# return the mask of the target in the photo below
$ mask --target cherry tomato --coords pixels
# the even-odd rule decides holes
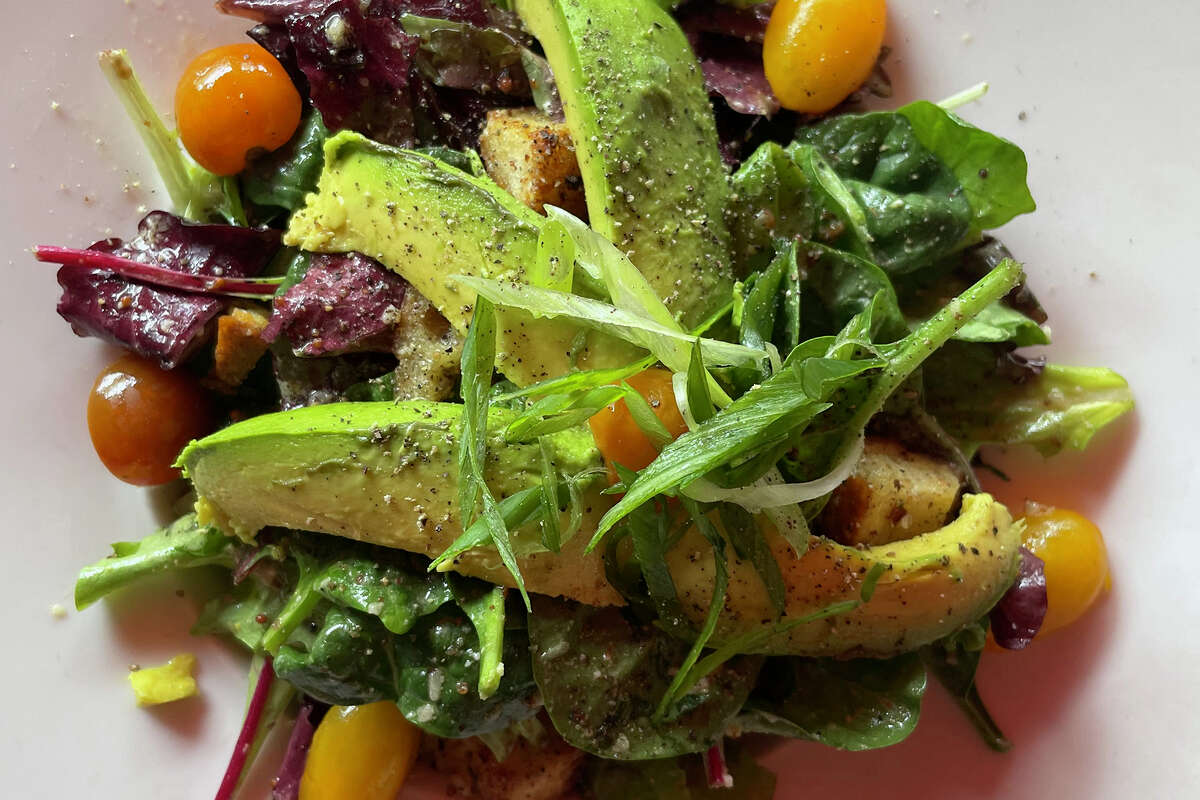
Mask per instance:
[[[765,73],[772,88],[784,107],[805,113],[822,113],[835,107],[864,82],[869,75],[877,59],[882,45],[886,22],[886,0],[779,0],[772,13],[765,36],[763,52]]]
[[[1068,626],[1083,615],[1110,586],[1110,575],[1105,544],[1100,531],[1089,519],[1073,511],[1054,508],[1029,513],[1025,517],[1024,544],[1044,561],[1048,600],[1048,609],[1039,636]]]
[[[419,729],[407,721],[394,702],[384,701],[361,706],[334,707],[329,710],[315,733],[302,777],[299,795],[300,800],[395,800],[416,758],[421,734]]]
[[[285,69],[275,57],[259,45],[248,43],[215,48],[200,55],[187,68],[176,89],[175,112],[180,137],[186,149],[199,164],[217,175],[234,175],[245,167],[248,155],[260,150],[275,150],[287,142],[298,127],[302,108],[301,98]]]
[[[191,440],[209,433],[213,423],[207,395],[194,380],[182,373],[165,371],[152,362],[136,356],[128,355],[111,364],[100,373],[90,394],[87,406],[87,418],[90,437],[99,458],[115,477],[132,484],[146,486],[162,484],[177,478],[180,473],[171,466],[180,450]]]
[[[622,399],[600,411],[588,421],[598,448],[607,461],[634,470],[641,470],[656,458],[659,451],[636,424],[625,401]],[[672,373],[667,369],[651,368],[628,378],[629,385],[643,397],[671,435],[677,437],[687,431],[687,426],[677,405],[672,386]]]

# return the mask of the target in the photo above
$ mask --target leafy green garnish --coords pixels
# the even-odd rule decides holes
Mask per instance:
[[[177,213],[186,218],[199,221],[219,220],[234,225],[246,225],[246,220],[235,179],[217,177],[198,165],[186,154],[175,135],[169,132],[144,90],[124,50],[107,50],[99,55],[100,68],[137,129],[161,177]]]
[[[891,659],[861,659],[845,661],[828,659],[782,658],[768,659],[755,692],[734,724],[744,732],[762,733],[815,741],[844,750],[865,750],[893,745],[905,739],[915,728],[919,720],[921,702],[926,686],[926,674],[920,658],[911,653]]]
[[[145,577],[174,569],[196,567],[214,564],[232,568],[238,543],[214,527],[199,524],[194,513],[185,515],[170,525],[138,542],[119,542],[112,545],[113,555],[82,570],[77,578],[74,596],[76,608],[82,610],[113,591]]]
[[[995,750],[1003,752],[1011,748],[1011,743],[1004,735],[989,713],[975,685],[975,676],[987,634],[987,618],[952,636],[921,649],[920,656],[925,665],[942,684],[971,721],[986,743]]]
[[[260,215],[266,219],[293,212],[303,207],[307,193],[316,191],[319,177],[324,164],[324,143],[329,134],[318,111],[314,109],[308,112],[290,141],[282,147],[253,161],[242,175],[242,191],[248,201],[260,207]]]
[[[487,446],[487,414],[496,353],[496,321],[494,307],[482,295],[476,303],[470,327],[463,345],[461,361],[463,408],[459,429],[458,471],[459,479],[459,507],[464,529],[469,530],[476,517],[477,506],[482,505],[481,519],[485,522],[488,534],[502,561],[511,574],[527,608],[531,603],[509,538],[509,530],[484,477],[484,468]]]

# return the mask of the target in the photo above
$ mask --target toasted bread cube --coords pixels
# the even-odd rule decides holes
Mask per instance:
[[[521,202],[539,213],[543,213],[546,204],[560,207],[582,218],[586,213],[582,180],[573,142],[566,123],[555,122],[535,108],[489,110],[480,141],[480,154],[490,177]]]
[[[405,294],[394,331],[393,352],[399,362],[395,374],[398,400],[419,400],[442,401],[452,399],[460,370],[462,340],[449,323],[426,298],[410,286]]]
[[[946,524],[959,499],[963,487],[958,475],[950,464],[936,458],[909,450],[896,442],[880,438],[868,438],[864,452],[851,476],[835,490],[820,519],[822,531],[828,536],[843,544],[873,546],[909,538],[938,529]]]
[[[269,321],[269,312],[256,307],[235,307],[218,318],[212,377],[224,388],[232,389],[240,385],[268,349],[268,344],[261,336]]]

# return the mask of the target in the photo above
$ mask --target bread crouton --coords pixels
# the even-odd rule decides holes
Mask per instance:
[[[450,324],[427,299],[410,286],[402,303],[394,331],[393,352],[399,362],[395,374],[398,400],[420,400],[442,401],[451,399],[459,375],[462,341]]]
[[[480,154],[490,177],[521,202],[539,213],[544,213],[545,204],[557,206],[583,218],[586,214],[582,180],[573,142],[567,124],[554,121],[534,108],[517,109],[500,109],[489,111],[480,140]]]
[[[873,546],[909,538],[938,529],[947,523],[958,502],[962,487],[961,481],[951,465],[936,458],[909,450],[898,443],[887,439],[868,438],[864,452],[852,475],[834,491],[820,518],[822,533],[843,544]]]
[[[261,336],[269,321],[269,313],[262,308],[234,307],[218,318],[214,356],[211,376],[222,388],[233,389],[240,385],[268,349],[268,344]]]

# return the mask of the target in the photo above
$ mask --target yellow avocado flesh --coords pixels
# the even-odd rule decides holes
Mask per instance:
[[[275,526],[332,534],[436,557],[446,550],[463,531],[457,495],[457,426],[462,406],[424,402],[384,403],[329,404],[256,417],[236,424],[186,447],[179,460],[196,489],[201,519],[233,534],[248,538],[264,527]],[[564,544],[559,555],[542,549],[536,523],[512,532],[514,548],[528,591],[576,599],[592,605],[621,604],[621,597],[607,584],[600,554],[583,555],[589,534],[612,502],[594,486],[582,490],[583,530]],[[539,444],[505,444],[502,433],[514,414],[495,409],[490,413],[486,481],[497,500],[542,483],[542,471]],[[564,476],[603,466],[589,433],[582,429],[547,436],[555,468]],[[512,587],[515,583],[493,548],[481,548],[464,553],[452,563],[453,571]]]
[[[832,604],[859,599],[864,579],[875,564],[885,565],[872,598],[852,611],[799,626],[766,642],[760,653],[814,656],[887,656],[915,649],[949,634],[984,615],[1013,583],[1019,563],[1020,526],[1013,523],[1007,508],[987,494],[965,495],[959,517],[943,528],[902,541],[866,548],[848,547],[814,536],[807,551],[799,559],[785,540],[772,530],[767,539],[780,568],[786,589],[784,623],[819,612]],[[751,564],[731,558],[728,596],[712,644],[774,626],[777,620],[761,581]],[[712,600],[713,550],[694,529],[668,554],[667,559],[685,615],[700,624]]]
[[[476,298],[475,292],[451,279],[458,274],[524,284],[528,268],[537,257],[539,233],[545,219],[523,205],[487,178],[471,175],[425,155],[376,143],[356,133],[340,132],[325,142],[325,163],[316,193],[308,195],[306,206],[292,215],[284,242],[311,252],[331,253],[357,251],[370,256],[408,280],[462,335],[467,332]],[[571,322],[557,319],[536,319],[524,312],[498,308],[497,369],[516,384],[526,385],[566,373],[574,365],[584,369],[619,366],[635,361],[641,354],[634,347],[595,331],[587,332],[582,348],[575,341],[581,329]]]

